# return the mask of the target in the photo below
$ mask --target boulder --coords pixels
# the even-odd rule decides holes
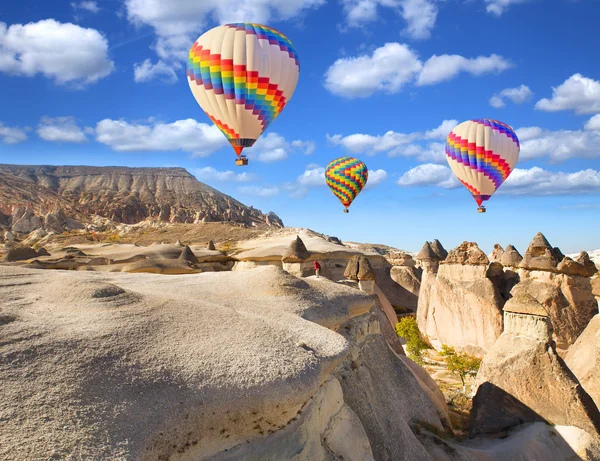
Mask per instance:
[[[309,258],[310,258],[311,254],[307,249],[304,243],[299,236],[296,236],[296,239],[292,241],[282,256],[281,261],[285,263],[298,263],[303,262]]]
[[[557,269],[559,272],[567,275],[571,275],[585,277],[591,277],[595,273],[591,268],[596,269],[594,264],[590,261],[592,268],[588,265],[587,267],[583,264],[573,260],[569,257],[564,257],[564,259],[558,264]]]
[[[516,268],[520,265],[523,260],[522,256],[514,246],[508,245],[504,251],[500,260],[501,264],[505,267],[511,267]]]
[[[583,266],[585,275],[590,277],[599,272],[595,264],[591,259],[588,253],[583,250],[575,260],[578,263]]]
[[[492,262],[501,262],[502,257],[504,253],[504,250],[501,245],[497,244],[494,244],[494,248],[492,253],[489,256],[489,260]]]
[[[33,211],[29,210],[25,210],[22,214],[13,215],[13,223],[11,228],[12,232],[17,233],[28,234],[37,229],[42,227],[42,222],[41,218],[35,215]]]
[[[207,249],[211,251],[215,251],[216,249],[213,241],[211,240],[210,240],[207,245]]]
[[[34,258],[38,256],[38,252],[34,249],[30,247],[20,247],[14,248],[9,250],[4,259],[8,262],[13,262],[26,260]]]
[[[351,280],[366,281],[375,281],[375,273],[367,257],[362,255],[354,255],[350,260],[345,270],[344,275],[347,279]]]
[[[600,413],[592,400],[557,353],[551,339],[552,329],[550,320],[539,305],[533,298],[515,300],[516,296],[507,302],[505,308],[505,330],[484,358],[476,379],[477,390],[474,398],[469,427],[469,436],[504,436],[514,428],[525,423],[542,421],[553,425],[576,426],[597,439],[600,433]]]
[[[478,265],[488,265],[490,261],[483,251],[478,246],[475,242],[467,242],[465,241],[453,250],[451,250],[447,257],[442,263],[445,264]]]
[[[541,270],[545,271],[556,272],[559,262],[563,259],[555,249],[550,244],[542,233],[538,233],[534,238],[530,244],[519,267],[524,269],[533,270]]]
[[[185,246],[181,253],[181,254],[178,259],[180,261],[185,261],[192,264],[198,264],[198,260],[189,246]]]
[[[16,238],[13,233],[9,231],[5,231],[4,236],[5,243],[6,242],[15,242],[16,240]]]
[[[37,250],[37,256],[51,256],[51,254],[44,248],[42,247]]]
[[[600,408],[600,314],[597,314],[589,323],[583,332],[576,341],[569,349],[565,359],[566,363],[577,378],[585,390],[595,402],[597,407]]]
[[[431,248],[435,254],[439,259],[441,261],[445,260],[448,255],[448,253],[437,238],[431,244]]]

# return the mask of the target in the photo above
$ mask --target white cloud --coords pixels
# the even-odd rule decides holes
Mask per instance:
[[[366,185],[365,190],[373,188],[382,183],[387,179],[388,173],[382,169],[377,170],[369,170],[368,175],[368,180]]]
[[[520,160],[528,160],[538,158],[547,157],[550,161],[555,163],[565,161],[572,158],[600,158],[600,131],[594,131],[590,130],[586,131],[580,130],[573,131],[565,130],[552,131],[546,130],[536,127],[529,127],[516,130],[516,132],[521,142]]]
[[[427,0],[343,0],[344,11],[346,16],[346,22],[351,27],[359,27],[366,23],[371,22],[377,19],[378,7],[394,9],[406,21],[407,26],[404,32],[413,39],[425,39],[430,37],[431,31],[435,24],[438,10],[434,2]]]
[[[394,150],[388,153],[388,157],[414,157],[421,161],[440,163],[446,163],[445,150],[445,143],[433,142],[426,145],[425,147],[418,144],[412,144]]]
[[[101,10],[98,6],[96,1],[86,0],[88,1],[82,1],[78,3],[74,2],[71,3],[71,6],[75,9],[82,9],[95,14],[99,12]]]
[[[386,93],[396,93],[406,84],[413,80],[421,69],[422,65],[416,54],[406,45],[397,43],[388,43],[375,50],[371,56],[363,55],[357,57],[343,58],[337,60],[330,66],[325,75],[325,88],[333,94],[349,98],[365,98],[378,91],[382,91]]]
[[[301,185],[306,186],[322,186],[326,185],[324,174],[326,169],[317,165],[308,165],[304,173],[297,178],[297,182]]]
[[[0,138],[4,143],[9,144],[16,144],[27,140],[26,130],[19,128],[6,126],[0,121]]]
[[[500,16],[510,5],[522,3],[526,2],[528,0],[484,0],[487,5],[486,10],[490,13]]]
[[[489,102],[492,106],[496,108],[500,108],[505,106],[504,98],[511,100],[515,104],[520,104],[528,100],[532,97],[533,93],[526,85],[522,84],[520,87],[512,88],[507,88],[496,94],[490,98]]]
[[[193,41],[198,37],[200,31],[209,29],[211,21],[219,24],[239,22],[253,22],[265,24],[292,18],[302,14],[305,10],[318,7],[324,4],[326,0],[288,0],[275,2],[263,0],[203,0],[199,1],[181,0],[125,0],[125,5],[129,22],[138,25],[144,24],[153,27],[158,37],[155,47],[157,52],[162,59],[185,59]]]
[[[212,167],[204,167],[196,169],[195,176],[201,181],[218,181],[241,182],[248,182],[256,180],[258,178],[255,174],[246,172],[240,173],[235,173],[232,171],[218,171]]]
[[[460,73],[463,72],[478,76],[489,73],[499,73],[512,67],[511,63],[501,56],[493,54],[489,56],[481,56],[474,58],[468,58],[458,55],[435,55],[428,59],[425,63],[417,81],[417,85],[422,86],[435,84],[452,79]]]
[[[164,123],[152,120],[147,124],[128,123],[122,120],[115,120],[105,119],[97,123],[96,130],[96,137],[97,141],[107,145],[117,151],[133,152],[140,151],[174,151],[179,150],[192,153],[196,157],[203,157],[209,155],[215,151],[228,145],[227,141],[217,126],[200,123],[192,119],[179,120],[172,123]]]
[[[388,131],[383,135],[354,134],[343,137],[342,135],[338,134],[331,136],[328,133],[326,136],[328,141],[333,144],[342,146],[348,151],[355,154],[362,153],[369,155],[374,155],[381,152],[390,151],[403,145],[407,145],[419,137],[418,133],[405,134],[392,131]]]
[[[588,169],[572,173],[548,171],[538,167],[534,167],[530,169],[515,169],[497,192],[502,193],[520,195],[555,195],[596,194],[600,193],[600,172],[592,169]]]
[[[600,131],[600,114],[597,114],[590,118],[590,120],[584,125],[584,129],[588,131]]]
[[[138,83],[151,81],[157,79],[167,83],[174,83],[178,80],[175,68],[176,66],[168,64],[161,60],[154,64],[152,64],[150,59],[146,59],[142,64],[134,64],[134,80]]]
[[[275,196],[280,193],[280,189],[276,186],[268,186],[264,187],[256,186],[244,186],[239,188],[239,191],[243,194],[248,195],[252,195],[266,198]]]
[[[449,168],[445,166],[436,164],[422,164],[406,172],[397,182],[398,185],[408,187],[414,187],[435,186],[445,188],[447,189],[459,187],[461,185]]]
[[[46,77],[54,79],[58,84],[70,83],[81,86],[95,82],[109,75],[114,70],[114,64],[108,57],[108,41],[95,29],[88,29],[69,23],[64,24],[50,19],[24,25],[14,24],[9,27],[0,21],[0,71],[13,75],[20,75],[32,77],[40,73]]]
[[[274,132],[271,132],[260,137],[256,142],[253,147],[243,150],[249,159],[255,159],[261,162],[268,163],[285,160],[295,150],[299,150],[308,155],[314,152],[315,148],[315,144],[310,141],[295,140],[288,143],[284,137]]]
[[[47,141],[56,142],[78,143],[87,142],[88,140],[83,130],[78,126],[74,117],[70,116],[56,117],[54,118],[43,116],[37,130],[39,137]]]
[[[510,63],[502,57],[494,54],[488,57],[467,58],[457,55],[450,55],[432,56],[423,64],[416,53],[406,45],[394,42],[388,43],[377,49],[370,55],[365,54],[355,57],[347,57],[336,60],[326,71],[324,85],[327,90],[336,95],[348,98],[366,98],[378,91],[391,94],[397,93],[407,84],[416,82],[419,86],[436,84],[450,79],[463,72],[477,76],[489,73],[498,73],[511,67]]]
[[[430,130],[425,133],[425,139],[439,139],[446,140],[448,134],[460,123],[456,120],[444,120],[437,128]]]
[[[551,112],[566,110],[574,110],[576,114],[591,114],[600,112],[600,82],[583,76],[577,73],[568,78],[567,80],[557,87],[553,87],[553,94],[551,99],[542,99],[536,103],[535,108],[541,110]]]

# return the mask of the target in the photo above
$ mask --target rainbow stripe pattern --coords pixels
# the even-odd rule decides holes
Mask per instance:
[[[368,170],[365,164],[361,161],[355,158],[346,156],[335,159],[328,164],[325,170],[325,179],[328,186],[344,206],[347,209],[366,184],[368,179]]]
[[[220,50],[212,51],[199,44],[201,37],[193,45],[188,55],[187,74],[190,84],[194,83],[199,86],[203,86],[205,90],[212,90],[215,95],[221,95],[227,100],[235,100],[236,105],[243,106],[245,110],[249,111],[259,120],[261,127],[261,133],[276,119],[287,104],[287,100],[282,89],[267,76],[262,76],[256,71],[248,70],[246,64],[234,63],[234,59],[222,59]],[[297,53],[288,38],[274,29],[258,24],[242,23],[224,25],[223,27],[243,31],[249,35],[255,35],[258,40],[267,40],[270,45],[275,45],[292,59],[299,69]],[[228,139],[240,139],[240,134],[222,120],[218,120],[214,114],[207,114]]]
[[[517,135],[511,127],[501,121],[486,119],[476,119],[461,123],[448,135],[445,150],[447,160],[453,171],[462,184],[471,192],[479,205],[484,201],[489,199],[510,175],[516,163],[520,149],[520,145]]]

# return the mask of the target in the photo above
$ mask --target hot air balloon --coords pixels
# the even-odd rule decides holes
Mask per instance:
[[[368,170],[366,165],[361,161],[352,157],[340,157],[330,162],[325,169],[325,179],[328,186],[337,197],[345,208],[343,212],[348,213],[348,208],[367,183],[368,177]]]
[[[513,170],[518,160],[520,149],[520,144],[516,134],[510,126],[500,121],[488,119],[477,119],[463,122],[451,131],[447,138],[445,153],[450,167],[457,178],[471,193],[479,206],[477,211],[481,213],[487,210],[481,203],[490,199],[493,194],[502,184]]]
[[[218,26],[201,35],[193,45],[189,53],[187,70],[188,82],[195,99],[211,120],[223,133],[238,155],[236,165],[247,165],[247,159],[241,152],[246,147],[251,147],[272,122],[281,112],[293,95],[299,76],[299,61],[295,50],[288,38],[274,29],[263,25],[250,23],[237,23]]]

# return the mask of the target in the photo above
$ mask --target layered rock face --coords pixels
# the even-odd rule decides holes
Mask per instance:
[[[570,347],[564,360],[578,379],[585,390],[592,398],[600,409],[600,313],[593,318],[574,344]]]
[[[34,166],[0,165],[0,213],[12,217],[10,224],[15,232],[27,233],[42,226],[48,231],[58,232],[57,223],[75,215],[98,215],[119,223],[134,224],[149,218],[176,223],[193,223],[219,221],[229,221],[243,223],[248,225],[267,224],[272,227],[283,227],[281,220],[273,213],[265,214],[251,207],[247,207],[234,199],[200,182],[183,168],[149,168],[57,166]],[[33,216],[13,217],[13,209],[25,206]],[[60,209],[66,216],[55,219],[46,214]],[[35,221],[34,214],[40,222]]]
[[[534,298],[537,303],[545,310],[552,324],[554,340],[559,353],[563,354],[569,346],[573,344],[586,327],[591,319],[598,313],[598,305],[592,290],[590,276],[597,272],[595,265],[591,262],[587,253],[583,252],[574,260],[565,256],[560,261],[561,251],[552,247],[542,234],[538,233],[531,243],[519,267],[520,282],[512,291],[513,295],[526,294]]]
[[[491,347],[503,330],[501,309],[504,303],[498,287],[488,276],[489,259],[473,242],[465,242],[449,253],[445,261],[439,264],[439,258],[427,242],[417,257],[423,266],[423,275],[417,313],[417,319],[420,330],[436,348],[446,344],[481,356]]]
[[[600,432],[600,411],[556,352],[552,337],[552,325],[544,310],[534,298],[524,293],[516,293],[504,306],[505,330],[484,358],[477,377],[477,392],[474,398],[469,430],[472,437],[482,434],[492,436],[504,435],[514,428],[524,423],[543,422],[555,425],[573,426],[584,431],[598,443]]]

